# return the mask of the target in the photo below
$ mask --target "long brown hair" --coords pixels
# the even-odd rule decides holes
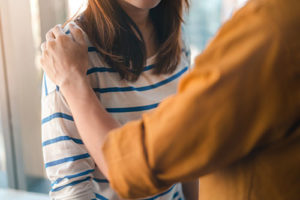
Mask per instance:
[[[144,40],[142,34],[137,26],[121,7],[116,0],[88,0],[88,4],[86,9],[75,22],[86,32],[90,40],[100,53],[103,61],[119,73],[121,78],[130,81],[136,81],[142,72],[146,62],[146,52]],[[182,44],[181,39],[181,25],[183,21],[183,9],[189,6],[189,0],[161,0],[158,6],[150,10],[150,16],[156,32],[158,41],[159,48],[156,55],[155,66],[153,72],[155,74],[165,74],[173,72],[175,70],[181,59]]]

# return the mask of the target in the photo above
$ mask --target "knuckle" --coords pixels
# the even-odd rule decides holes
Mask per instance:
[[[55,25],[54,29],[59,30],[60,29],[60,25]]]
[[[58,42],[63,43],[67,40],[67,37],[64,35],[58,35],[56,39],[57,39]]]
[[[49,53],[47,49],[43,51],[42,58],[44,59],[45,56],[48,56]]]
[[[60,41],[64,39],[62,36],[63,35],[58,35],[56,38],[57,41]]]
[[[51,29],[45,34],[48,35],[53,32],[53,29]]]
[[[47,41],[47,47],[50,48],[50,49],[55,47],[55,41],[51,40],[52,41]],[[44,51],[47,52],[47,49]]]
[[[54,27],[50,29],[47,33],[52,34],[55,29],[55,27]]]
[[[52,33],[54,32],[50,31],[46,33],[46,38],[52,38],[50,37],[54,34]]]

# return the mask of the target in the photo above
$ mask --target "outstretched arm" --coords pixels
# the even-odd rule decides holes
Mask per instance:
[[[281,36],[264,9],[249,9],[248,11],[235,16],[230,22],[223,27],[219,34],[202,55],[197,58],[195,69],[182,80],[177,94],[163,101],[155,111],[145,114],[141,120],[128,123],[123,127],[112,131],[107,135],[109,131],[119,126],[116,122],[107,115],[101,105],[96,99],[84,76],[85,58],[80,53],[76,54],[70,52],[80,44],[80,35],[79,30],[72,30],[76,43],[66,38],[57,30],[56,39],[47,51],[53,52],[45,57],[44,68],[47,73],[61,88],[69,104],[79,131],[87,147],[100,169],[107,174],[111,184],[123,198],[137,198],[158,193],[176,182],[191,180],[223,168],[241,159],[261,146],[276,141],[285,131],[268,134],[269,130],[278,128],[291,117],[296,116],[297,111],[286,102],[286,96],[291,97],[296,91],[287,91],[290,81],[286,70],[277,63],[282,51]],[[53,59],[62,62],[54,65],[47,64]],[[70,53],[64,50],[63,46],[69,46]],[[72,79],[66,78],[66,73],[71,74]]]

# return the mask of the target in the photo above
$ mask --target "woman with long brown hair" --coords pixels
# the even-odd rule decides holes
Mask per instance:
[[[181,30],[183,9],[188,6],[188,0],[89,0],[86,10],[77,16],[74,21],[65,27],[65,31],[69,34],[69,29],[77,25],[86,35],[84,48],[79,50],[86,50],[86,57],[82,63],[86,68],[87,79],[105,110],[114,121],[109,123],[125,124],[126,122],[140,118],[144,112],[154,109],[163,99],[175,93],[179,78],[190,68],[189,51],[182,38]],[[108,181],[97,167],[97,159],[93,160],[87,151],[93,154],[85,145],[86,141],[82,141],[75,125],[68,103],[64,98],[64,93],[45,76],[44,79],[42,125],[43,148],[46,172],[52,183],[50,195],[54,199],[118,199],[117,195],[110,186]],[[191,191],[194,184],[185,184],[189,187],[182,192],[182,186],[180,182],[163,192],[147,199],[173,199],[196,198]],[[61,28],[57,26],[46,35],[47,45],[51,45],[51,40],[56,39],[56,31]],[[64,49],[75,54],[78,49]],[[196,184],[195,191],[198,189]],[[45,44],[42,48],[46,48]]]

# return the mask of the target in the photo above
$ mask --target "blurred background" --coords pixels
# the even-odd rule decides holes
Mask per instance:
[[[42,72],[39,62],[40,50],[40,44],[44,40],[46,32],[56,24],[62,24],[79,10],[84,10],[86,0],[0,0],[0,199],[47,199],[47,195],[50,185],[46,177],[43,164],[41,141],[41,132],[40,99]],[[192,55],[192,59],[201,52],[216,33],[220,26],[231,17],[234,11],[245,4],[246,0],[191,0],[191,10],[186,15],[186,23],[183,28],[191,48]]]

